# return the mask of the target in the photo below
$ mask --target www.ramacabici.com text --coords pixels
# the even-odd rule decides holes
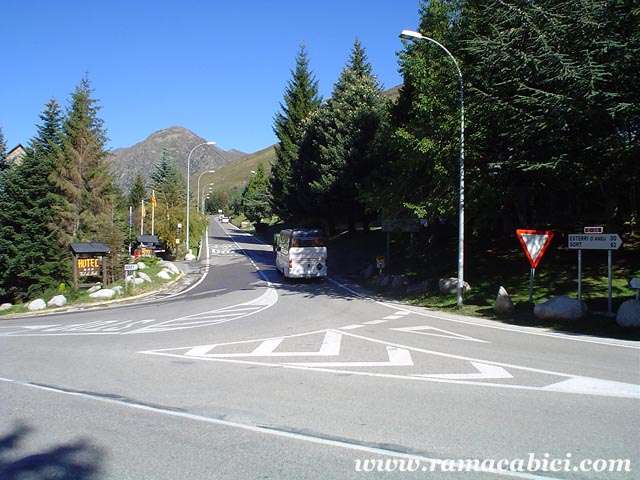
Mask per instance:
[[[355,472],[405,472],[481,472],[492,473],[507,472],[530,473],[566,473],[589,472],[601,473],[608,472],[631,472],[631,461],[627,459],[588,459],[574,460],[572,453],[567,453],[564,458],[553,458],[548,452],[541,456],[529,452],[526,458],[502,459],[443,459],[431,460],[407,458],[377,458],[355,459]]]

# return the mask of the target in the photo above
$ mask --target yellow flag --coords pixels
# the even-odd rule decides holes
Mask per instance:
[[[156,201],[155,190],[152,191],[151,201],[151,205],[152,209],[155,209],[156,205]]]

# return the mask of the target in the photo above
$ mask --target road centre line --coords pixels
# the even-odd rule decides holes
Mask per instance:
[[[219,418],[193,414],[187,412],[132,402],[127,400],[97,395],[84,392],[71,390],[0,377],[0,381],[20,386],[83,399],[151,413],[250,432],[258,434],[332,447],[364,453],[368,455],[378,455],[417,461],[437,465],[445,464],[448,460],[415,453],[403,452],[400,445],[397,450],[359,443],[355,440],[340,440],[326,436],[307,434],[275,427],[231,421]],[[488,469],[482,472],[507,477],[534,480],[558,480],[551,477],[496,468],[497,469]]]

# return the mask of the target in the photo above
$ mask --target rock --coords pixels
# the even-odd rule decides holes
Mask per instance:
[[[128,283],[132,283],[134,285],[139,285],[143,283],[144,283],[145,280],[142,278],[138,277],[128,276],[125,281]]]
[[[29,311],[36,311],[45,309],[47,305],[45,301],[42,299],[37,299],[30,302],[27,307]]]
[[[380,278],[379,283],[378,283],[380,287],[387,287],[391,282],[391,276],[389,275],[385,275]]]
[[[392,289],[398,291],[404,290],[407,284],[407,283],[404,276],[402,275],[396,275],[392,277],[391,286]]]
[[[370,279],[374,274],[375,273],[375,269],[373,265],[369,264],[361,273],[361,276],[366,280]]]
[[[137,274],[136,276],[142,279],[144,280],[142,281],[150,282],[152,281],[150,276],[147,273],[143,272],[137,272]]]
[[[112,289],[106,289],[106,288],[94,292],[89,295],[91,298],[98,299],[111,299],[114,295],[115,297],[115,291]]]
[[[14,306],[10,303],[2,303],[4,304],[0,305],[0,311],[8,310],[9,309],[13,307]]]
[[[535,305],[534,310],[534,315],[541,320],[577,320],[586,316],[588,312],[587,305],[580,300],[571,298],[564,296],[557,296],[545,302]]]
[[[137,262],[138,268],[139,270],[143,270],[147,268],[147,266],[144,262],[140,261]]]
[[[158,277],[164,280],[171,280],[172,278],[170,270],[166,269],[164,269],[157,273],[157,275]]]
[[[413,295],[425,293],[429,290],[429,280],[425,280],[421,282],[416,284],[412,284],[407,287],[407,293]]]
[[[101,286],[96,285],[96,286],[91,287],[88,291],[89,293],[93,293],[101,289]]]
[[[632,299],[626,301],[619,307],[616,318],[616,322],[621,326],[626,327],[640,327],[640,301]]]
[[[458,284],[458,278],[452,277],[447,278],[443,278],[439,280],[439,288],[441,293],[449,294],[457,292]],[[463,281],[463,293],[470,291],[471,287],[467,282]]]
[[[123,293],[123,287],[119,285],[112,287],[112,289],[116,294],[117,295],[122,295]]]
[[[60,307],[64,306],[67,302],[66,296],[62,295],[56,295],[47,302],[47,304],[49,307],[53,306]]]
[[[181,273],[180,269],[173,263],[171,262],[162,260],[158,262],[158,265],[164,266],[165,268],[169,269],[172,273],[177,275]]]
[[[191,249],[190,248],[188,252],[185,256],[185,261],[191,261],[195,259],[196,258],[193,254]]]
[[[499,289],[494,306],[494,311],[498,314],[507,314],[513,311],[514,307],[514,304],[505,288],[502,285]]]

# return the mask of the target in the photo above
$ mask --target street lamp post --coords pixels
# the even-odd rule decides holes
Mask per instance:
[[[199,147],[205,145],[213,145],[216,143],[214,141],[201,143],[192,148],[189,154],[187,162],[187,186],[186,221],[186,248],[188,254],[189,250],[190,218],[190,159],[193,152]]]
[[[460,142],[459,165],[459,221],[458,244],[458,274],[457,297],[457,306],[461,307],[463,302],[462,297],[464,281],[464,94],[462,73],[456,60],[449,50],[440,43],[433,39],[425,36],[417,32],[408,30],[403,30],[399,37],[403,39],[414,41],[427,41],[433,43],[442,49],[449,57],[452,61],[457,71],[459,80],[460,94]]]
[[[200,201],[200,181],[203,174],[208,173],[215,173],[215,170],[210,170],[202,172],[201,172],[198,177],[197,188],[197,200],[198,198],[197,210],[201,213],[203,209],[201,208]]]

